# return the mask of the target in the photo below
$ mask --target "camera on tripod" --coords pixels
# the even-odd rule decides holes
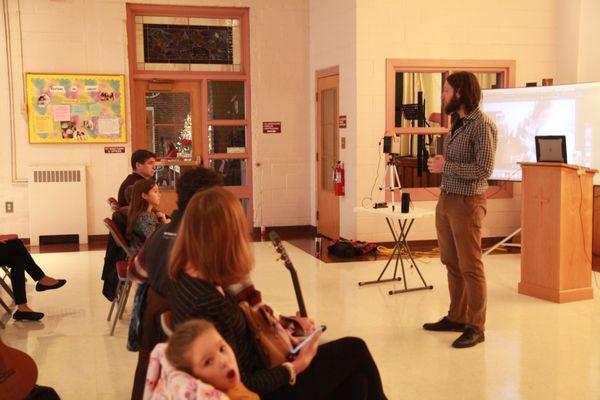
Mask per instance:
[[[383,139],[383,153],[385,154],[398,155],[400,154],[400,140],[398,136],[394,134],[392,135],[394,136],[384,136]]]

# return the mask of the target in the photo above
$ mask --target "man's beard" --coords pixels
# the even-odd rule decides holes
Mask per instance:
[[[449,115],[450,114],[457,113],[461,106],[461,104],[459,100],[456,96],[453,96],[450,101],[446,104],[444,108],[444,112]]]

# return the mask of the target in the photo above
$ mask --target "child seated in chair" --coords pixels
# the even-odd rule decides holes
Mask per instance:
[[[133,186],[127,221],[126,238],[132,253],[134,254],[143,247],[146,240],[158,227],[161,224],[170,222],[163,212],[155,211],[160,203],[160,193],[157,185],[152,179],[140,179]],[[127,349],[131,351],[138,351],[139,347],[138,338],[142,310],[142,306],[145,302],[145,298],[148,287],[147,283],[143,283],[138,286],[135,293],[127,344]]]
[[[241,382],[240,375],[235,355],[230,347],[218,332],[213,324],[206,320],[194,319],[181,324],[176,327],[168,342],[157,344],[151,354],[147,375],[144,396],[144,400],[172,399],[177,400],[259,400],[259,396],[248,390]]]
[[[147,237],[151,235],[161,223],[167,223],[171,221],[163,213],[158,211],[153,211],[160,205],[160,193],[157,185],[152,179],[143,179],[136,182],[133,186],[131,197],[131,203],[129,209],[127,222],[126,237],[129,242],[129,246],[134,252],[142,247]]]

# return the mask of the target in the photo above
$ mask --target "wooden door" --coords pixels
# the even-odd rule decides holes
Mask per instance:
[[[156,177],[161,193],[161,210],[170,213],[176,208],[177,197],[174,189],[174,182],[186,167],[197,165],[202,162],[203,146],[201,130],[201,81],[177,81],[157,83],[145,80],[137,80],[135,84],[133,115],[135,129],[141,130],[135,133],[134,149],[147,149],[157,154],[157,172]]]
[[[339,75],[335,75],[317,79],[317,136],[316,145],[317,153],[316,158],[317,170],[317,232],[329,238],[337,238],[339,234],[339,198],[334,194],[333,173],[333,168],[339,159],[338,105],[339,101]]]

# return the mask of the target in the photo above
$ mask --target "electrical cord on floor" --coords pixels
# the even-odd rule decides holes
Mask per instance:
[[[439,257],[440,252],[437,247],[429,251],[411,251],[413,258],[419,258],[423,262],[428,263],[430,262],[429,258],[434,257]],[[394,249],[381,245],[377,246],[377,255],[390,256],[393,254]],[[408,253],[405,248],[401,248],[401,256],[408,257]]]
[[[427,263],[429,262],[429,258],[436,257],[440,256],[440,247],[434,247],[433,249],[426,251],[427,250],[419,251],[411,251],[414,258],[418,258]],[[391,256],[395,249],[379,245],[377,248],[377,254],[381,256]],[[400,253],[401,253],[403,257],[409,257],[406,249],[402,248]],[[508,252],[508,248],[498,248],[494,251],[504,252]],[[482,253],[483,253],[489,249],[481,249]]]

